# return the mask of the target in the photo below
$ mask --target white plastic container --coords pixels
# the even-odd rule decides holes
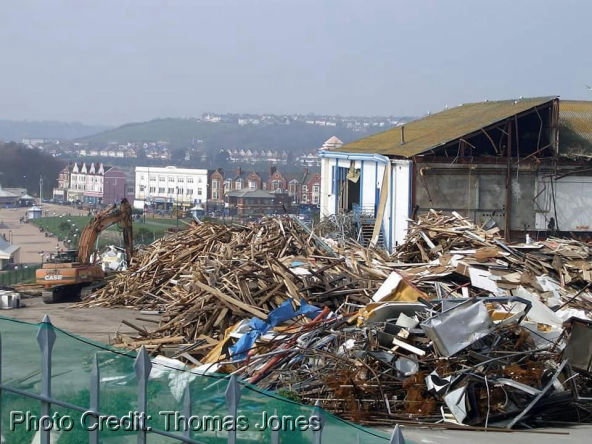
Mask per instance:
[[[9,309],[20,308],[20,301],[21,295],[16,292],[8,290],[0,290],[0,309]]]

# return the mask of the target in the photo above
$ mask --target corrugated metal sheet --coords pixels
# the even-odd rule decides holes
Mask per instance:
[[[404,124],[404,130],[405,144],[401,145],[401,126],[345,145],[332,151],[358,153],[375,153],[390,156],[395,156],[408,158],[467,135],[517,114],[522,113],[537,106],[541,106],[550,102],[557,97],[542,97],[516,100],[493,101],[465,104]]]

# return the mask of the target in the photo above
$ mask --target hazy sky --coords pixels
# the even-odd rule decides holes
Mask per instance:
[[[592,100],[592,93],[584,86],[592,83],[592,2],[588,0],[403,1],[393,0],[170,0],[0,0],[0,119],[58,120],[113,124],[170,116],[197,116],[206,111],[220,112],[327,113],[370,115],[421,115],[465,102],[523,96],[558,95],[565,98]]]

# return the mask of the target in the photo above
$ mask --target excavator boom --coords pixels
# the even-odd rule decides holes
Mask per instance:
[[[78,250],[78,261],[84,264],[89,263],[91,254],[98,236],[103,231],[110,226],[119,222],[122,224],[124,231],[124,244],[128,263],[131,259],[133,248],[133,238],[131,234],[131,211],[128,212],[121,208],[117,208],[113,204],[112,206],[100,212],[86,225],[81,233]],[[126,236],[126,228],[130,229]]]

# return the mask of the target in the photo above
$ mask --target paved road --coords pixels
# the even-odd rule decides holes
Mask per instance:
[[[44,233],[40,231],[38,227],[31,223],[23,223],[19,222],[20,218],[26,215],[27,208],[0,208],[0,236],[4,235],[8,241],[11,239],[13,244],[20,246],[20,254],[19,263],[40,263],[41,259],[40,252],[43,251],[47,253],[56,251],[56,247],[63,248],[63,244],[54,237],[46,237]],[[86,215],[86,213],[69,206],[62,206],[51,204],[43,204],[40,208],[49,215]]]
[[[135,334],[134,330],[122,324],[122,320],[132,321],[135,325],[146,327],[153,330],[156,324],[136,320],[136,317],[151,318],[158,321],[159,316],[142,314],[137,310],[121,308],[103,308],[99,307],[89,308],[72,308],[73,303],[44,304],[40,297],[29,297],[22,300],[23,308],[0,311],[0,315],[34,323],[40,322],[45,314],[48,314],[53,324],[58,327],[69,332],[104,343],[108,343],[118,331],[127,334]]]

